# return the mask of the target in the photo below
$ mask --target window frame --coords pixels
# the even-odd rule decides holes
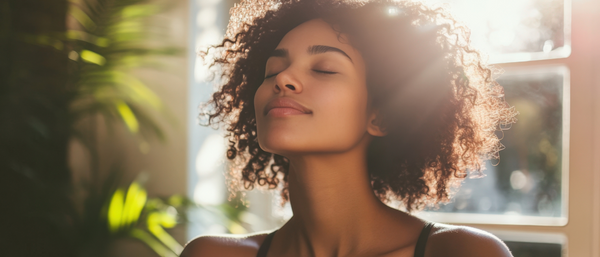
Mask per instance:
[[[426,211],[415,214],[421,218],[437,222],[448,223],[475,224],[527,225],[540,226],[564,226],[568,223],[569,193],[569,154],[570,150],[569,146],[570,138],[570,72],[567,65],[557,64],[546,65],[519,67],[509,67],[504,69],[504,73],[509,76],[530,75],[542,74],[552,72],[559,73],[563,76],[562,89],[562,126],[561,179],[561,217],[551,217],[524,215],[486,214],[472,213],[464,213],[458,212],[454,213],[442,212],[434,212]],[[496,64],[497,67],[503,64]],[[502,150],[499,155],[502,157]]]
[[[600,99],[600,38],[597,32],[600,31],[600,1],[582,0],[573,0],[570,7],[571,13],[571,55],[565,58],[550,59],[496,64],[499,68],[507,70],[530,69],[547,66],[565,66],[570,70],[569,81],[570,107],[569,124],[569,144],[568,151],[562,154],[568,154],[568,174],[567,199],[568,222],[562,226],[536,225],[495,224],[455,222],[456,225],[466,225],[495,233],[503,240],[518,241],[526,237],[535,242],[537,236],[546,235],[564,236],[563,256],[600,256],[600,208],[600,151],[600,102],[595,99]]]

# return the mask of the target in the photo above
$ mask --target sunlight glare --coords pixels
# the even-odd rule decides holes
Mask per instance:
[[[471,41],[476,48],[484,52],[497,57],[510,53],[513,59],[521,59],[526,60],[532,58],[530,54],[535,53],[542,54],[548,58],[546,54],[558,50],[563,55],[571,52],[561,49],[569,47],[563,27],[565,22],[555,19],[563,16],[562,11],[565,5],[564,0],[548,0],[545,4],[532,0],[422,0],[434,7],[447,7],[457,20],[465,24],[471,31]],[[508,57],[500,57],[501,60]]]
[[[398,8],[391,6],[389,8],[388,6],[387,12],[389,16],[396,16],[400,13],[399,12]]]
[[[198,175],[198,182],[195,187],[193,199],[196,203],[205,204],[221,204],[224,200],[225,184],[223,175],[220,168],[221,168],[225,158],[224,154],[226,151],[226,142],[221,134],[212,134],[206,138],[196,158],[196,171]]]

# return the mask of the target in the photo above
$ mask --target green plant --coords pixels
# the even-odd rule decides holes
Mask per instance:
[[[164,133],[147,111],[151,110],[166,112],[165,108],[161,100],[143,81],[131,74],[132,70],[142,67],[162,67],[157,63],[152,61],[152,57],[176,55],[181,54],[182,50],[176,47],[150,46],[148,42],[152,37],[150,28],[146,25],[149,17],[158,13],[162,6],[152,4],[147,0],[73,0],[69,13],[80,25],[78,29],[69,29],[66,37],[76,42],[73,49],[68,56],[79,64],[79,71],[77,83],[77,93],[72,106],[72,116],[77,120],[96,114],[100,114],[110,123],[120,120],[133,133],[144,133],[148,137],[154,136],[160,139],[164,139]]]
[[[134,72],[138,68],[149,67],[159,71],[165,68],[155,57],[177,56],[182,50],[157,41],[148,44],[150,38],[161,38],[161,29],[151,30],[146,24],[147,19],[165,9],[163,5],[144,0],[9,0],[0,2],[0,117],[3,123],[0,129],[0,191],[2,195],[0,221],[0,250],[8,256],[105,256],[105,251],[111,243],[122,238],[135,238],[142,241],[161,256],[176,255],[182,248],[164,229],[185,221],[185,209],[191,205],[188,199],[178,196],[147,199],[147,195],[140,182],[135,182],[126,189],[122,187],[121,168],[113,164],[108,176],[101,180],[96,128],[100,119],[106,122],[108,128],[123,125],[136,137],[144,141],[154,138],[165,141],[165,135],[155,119],[155,113],[168,118],[168,112],[161,100]],[[69,140],[74,137],[79,140],[91,154],[91,177],[81,185],[74,185],[67,165]],[[87,189],[79,202],[73,200],[73,188],[78,186]],[[81,127],[79,123],[89,123],[91,129]]]
[[[150,45],[149,40],[160,37],[155,34],[162,32],[147,26],[148,19],[163,10],[165,6],[145,0],[71,0],[69,13],[76,23],[72,24],[65,36],[72,46],[68,54],[69,58],[76,63],[76,70],[73,75],[76,89],[70,111],[74,123],[91,122],[92,130],[81,130],[74,126],[73,135],[90,151],[91,161],[91,176],[87,182],[87,197],[82,200],[83,208],[80,215],[78,226],[80,236],[78,244],[80,254],[86,256],[101,255],[110,243],[121,238],[127,237],[139,239],[161,256],[168,256],[180,252],[178,243],[162,230],[162,226],[175,226],[174,219],[161,209],[165,204],[157,204],[158,198],[146,201],[146,193],[136,181],[130,185],[126,195],[122,188],[116,189],[122,182],[118,175],[122,170],[114,167],[107,179],[100,180],[99,159],[96,128],[100,124],[95,121],[101,118],[106,124],[109,131],[115,125],[124,125],[131,133],[144,141],[154,138],[164,141],[166,137],[151,113],[158,113],[168,118],[168,112],[161,100],[146,84],[132,73],[138,68],[149,67],[159,71],[165,67],[154,61],[154,57],[178,55],[182,52],[180,48],[167,46],[162,43]],[[145,218],[150,234],[139,228],[141,218]],[[148,210],[149,206],[154,206],[154,210]],[[109,199],[112,203],[107,207]]]
[[[177,195],[171,196],[165,199],[157,198],[147,198],[147,193],[140,183],[136,181],[129,185],[128,189],[122,188],[118,188],[112,195],[108,208],[104,208],[105,211],[103,216],[110,234],[114,236],[126,236],[135,238],[140,240],[150,247],[160,256],[178,256],[184,248],[164,230],[164,228],[173,228],[178,222],[178,218],[181,219],[179,213],[184,213],[191,204],[187,198]]]

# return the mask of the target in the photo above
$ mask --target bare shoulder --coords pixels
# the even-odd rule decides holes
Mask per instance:
[[[184,249],[180,256],[183,257],[208,257],[217,256],[228,257],[232,256],[239,257],[254,257],[256,254],[262,242],[268,233],[261,233],[246,235],[222,235],[216,236],[212,235],[202,236],[193,239],[185,245]]]
[[[498,237],[482,230],[465,226],[457,226],[442,224],[436,224],[436,227],[430,235],[427,243],[426,252],[426,257],[450,256],[473,257],[513,257],[508,248]]]

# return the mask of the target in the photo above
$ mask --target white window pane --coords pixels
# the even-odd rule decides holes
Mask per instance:
[[[490,61],[495,63],[537,60],[555,58],[563,58],[569,56],[571,51],[570,44],[570,1],[566,0],[424,0],[428,2],[438,4],[448,4],[453,14],[461,21],[465,23],[472,31],[471,40],[477,48],[490,55]]]
[[[508,72],[497,80],[505,89],[506,101],[519,111],[518,122],[504,133],[502,142],[506,148],[500,152],[500,161],[495,160],[486,164],[486,177],[477,179],[466,179],[451,203],[443,205],[437,210],[430,209],[429,218],[449,222],[515,224],[566,225],[567,200],[568,138],[568,71],[564,66],[537,70],[523,70],[516,72]]]

